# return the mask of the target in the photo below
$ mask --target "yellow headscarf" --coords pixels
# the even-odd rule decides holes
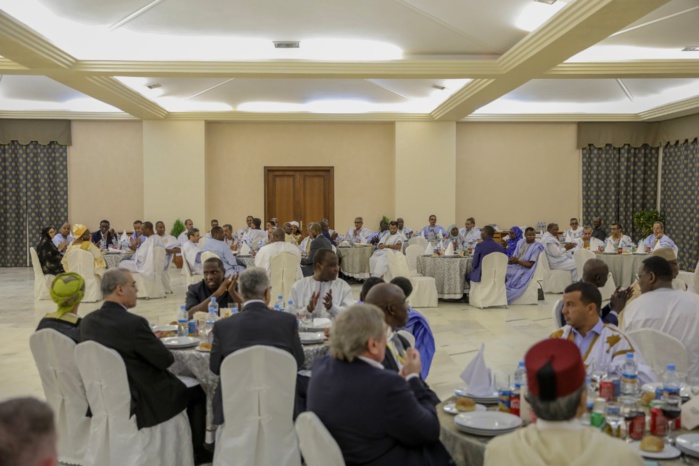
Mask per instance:
[[[87,229],[87,227],[81,224],[75,224],[72,229],[74,238],[76,239],[83,235]]]
[[[55,278],[49,291],[52,299],[59,306],[56,312],[58,319],[70,311],[83,299],[85,292],[85,283],[83,278],[77,273],[72,272],[60,274]]]

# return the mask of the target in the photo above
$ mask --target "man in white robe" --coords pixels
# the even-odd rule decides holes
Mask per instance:
[[[197,244],[200,239],[200,231],[196,228],[191,228],[188,232],[188,239],[182,246],[183,259],[186,260],[192,274],[203,274],[203,265],[201,261],[201,251]]]
[[[551,269],[557,269],[570,271],[573,282],[578,280],[577,271],[577,267],[570,251],[577,245],[571,243],[567,243],[563,247],[558,240],[558,225],[554,223],[550,223],[547,228],[547,232],[542,237],[541,242],[543,246]]]
[[[307,313],[312,313],[313,318],[323,317],[332,318],[338,315],[341,311],[355,303],[350,286],[344,280],[338,279],[339,267],[339,261],[337,256],[331,249],[320,249],[315,253],[313,265],[314,269],[313,275],[298,281],[292,287],[291,295],[292,305],[286,308],[287,312],[296,313],[301,309],[305,309]]]
[[[285,241],[285,231],[281,228],[276,228],[272,235],[272,242],[260,248],[255,257],[255,267],[260,267],[266,270],[269,276],[271,277],[271,263],[272,259],[280,254],[287,253],[291,254],[297,258],[299,262],[296,273],[296,280],[301,280],[303,276],[300,266],[301,254],[298,247],[295,246],[291,243]]]
[[[233,229],[232,225],[226,223],[223,227],[224,237],[223,242],[233,251],[238,242],[236,237],[234,236]]]
[[[643,356],[631,338],[624,334],[615,326],[608,324],[604,324],[600,316],[601,300],[601,295],[597,287],[590,283],[580,282],[569,285],[566,289],[563,296],[563,309],[566,325],[549,336],[553,338],[561,338],[573,342],[579,348],[585,367],[606,367],[608,372],[612,367],[620,371],[625,361],[627,353],[633,353],[638,367],[639,386],[642,384],[655,382],[656,378],[650,367],[646,365]]]
[[[171,261],[173,254],[179,253],[181,252],[180,243],[175,237],[171,235],[166,233],[166,228],[163,221],[158,221],[155,226],[156,234],[165,248],[166,254],[164,268],[166,271]]]
[[[574,241],[575,249],[587,249],[593,251],[593,252],[603,250],[606,243],[592,236],[592,228],[587,226],[583,228],[583,232],[582,236]]]
[[[699,376],[699,295],[672,289],[672,270],[668,261],[661,257],[651,256],[643,261],[638,273],[638,279],[642,295],[628,304],[621,316],[623,329],[627,332],[644,328],[653,329],[672,336],[679,340],[686,346],[688,358],[687,376]]]
[[[407,241],[405,237],[397,232],[398,229],[396,221],[391,221],[389,225],[389,234],[382,237],[379,241],[377,248],[370,258],[370,275],[376,277],[382,277],[388,270],[388,254],[401,253],[402,245]]]
[[[477,243],[481,241],[481,231],[476,225],[475,219],[472,216],[465,221],[465,227],[458,230],[460,235],[467,247],[473,249]]]
[[[364,222],[362,217],[356,217],[354,221],[354,228],[349,228],[345,237],[345,240],[355,242],[353,243],[365,242],[372,233],[373,231],[363,226]]]
[[[581,238],[583,234],[583,227],[580,226],[577,218],[570,218],[570,228],[564,232],[563,237],[564,242],[575,243],[577,239]]]
[[[184,222],[185,230],[178,236],[177,240],[179,241],[180,245],[181,246],[185,244],[188,239],[188,231],[194,227],[193,222],[191,219],[186,219]]]
[[[204,236],[208,239],[212,239],[212,235],[211,231],[214,227],[218,227],[219,225],[218,220],[216,219],[212,219],[210,222],[210,227],[211,227],[210,231]]]
[[[244,238],[243,237],[253,228],[253,221],[254,217],[250,215],[249,214],[246,218],[246,227],[243,228],[237,232],[237,237],[238,235],[239,240]]]
[[[645,246],[651,250],[667,247],[672,248],[676,255],[678,252],[678,248],[674,242],[664,233],[664,227],[663,223],[659,222],[655,222],[653,225],[653,233],[647,237],[644,241]]]
[[[262,246],[267,243],[268,237],[268,231],[260,229],[261,225],[261,219],[257,218],[253,218],[253,226],[243,237],[242,241],[248,245],[251,249],[257,251]]]
[[[154,247],[164,247],[158,235],[154,234],[153,224],[148,221],[142,223],[141,232],[146,239],[141,244],[133,255],[132,260],[122,260],[119,264],[119,268],[125,269],[132,272],[136,272],[149,277],[153,276],[155,272],[155,265],[152,258]]]
[[[587,393],[585,381],[585,371],[579,352],[573,344],[564,340],[544,340],[530,348],[524,358],[527,377],[528,396],[532,411],[537,415],[537,422],[508,434],[493,438],[486,446],[484,461],[485,466],[526,465],[567,465],[571,466],[610,465],[643,466],[644,462],[640,455],[620,439],[609,436],[598,429],[593,429],[583,426],[578,419],[586,411]]]
[[[615,251],[619,248],[625,249],[627,248],[631,248],[634,244],[632,240],[629,236],[623,234],[622,226],[618,222],[614,222],[610,224],[611,228],[611,234],[605,241],[605,246],[606,248],[611,246]]]
[[[398,232],[402,234],[406,239],[410,239],[411,238],[413,234],[413,230],[410,228],[405,226],[404,223],[404,219],[399,217],[396,220],[398,227]]]

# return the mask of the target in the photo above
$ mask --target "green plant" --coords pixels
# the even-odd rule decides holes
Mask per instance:
[[[384,223],[389,224],[391,220],[388,216],[384,215],[383,214],[381,221],[386,222]]]
[[[665,218],[661,213],[656,210],[642,210],[634,213],[632,217],[634,229],[634,233],[640,235],[640,239],[647,237],[653,232],[653,224],[656,222],[664,222]]]
[[[179,237],[180,234],[185,231],[185,227],[182,221],[178,218],[174,223],[172,228],[170,234],[176,238]]]

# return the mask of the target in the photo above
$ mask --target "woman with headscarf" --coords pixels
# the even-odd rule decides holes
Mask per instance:
[[[41,232],[41,236],[40,240],[36,246],[36,250],[43,273],[46,274],[57,275],[65,272],[64,268],[61,262],[63,256],[62,255],[52,240],[55,234],[55,229],[52,227],[45,227]]]
[[[49,329],[53,329],[79,343],[80,339],[79,327],[81,319],[77,314],[77,310],[85,292],[85,284],[83,279],[78,273],[64,273],[57,276],[53,282],[49,291],[52,299],[59,307],[55,312],[47,314],[41,319],[36,330]]]
[[[106,264],[100,250],[91,242],[89,229],[85,226],[80,224],[75,224],[73,227],[73,235],[75,239],[67,249],[62,262],[63,266],[66,271],[70,271],[68,266],[67,257],[70,252],[75,249],[79,249],[92,253],[94,260],[94,272],[101,278],[106,270]]]
[[[512,257],[515,252],[518,243],[523,237],[523,232],[518,226],[514,226],[509,230],[509,234],[507,238],[507,245],[503,244],[506,250],[506,254],[508,258]]]
[[[464,241],[459,232],[459,228],[454,224],[453,224],[448,227],[446,240],[453,244],[454,251],[456,251],[460,248],[463,248]],[[448,248],[448,243],[444,243],[444,249]]]

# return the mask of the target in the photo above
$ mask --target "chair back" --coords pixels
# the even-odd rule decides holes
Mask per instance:
[[[30,247],[30,253],[33,271],[34,273],[34,298],[38,300],[49,300],[50,296],[48,290],[55,276],[50,274],[44,275],[37,253],[34,247]]]
[[[185,279],[186,285],[187,286],[194,284],[198,282],[203,278],[203,274],[197,274],[193,273],[185,254],[183,252],[182,257],[182,270],[181,275],[183,275]]]
[[[609,272],[607,281],[603,287],[599,289],[602,297],[603,302],[610,300],[612,295],[616,290],[616,285],[613,276],[612,272]],[[582,279],[582,274],[578,276]]]
[[[410,347],[415,348],[416,344],[416,340],[414,335],[409,332],[405,330],[398,330],[397,333],[406,339],[410,343]]]
[[[30,253],[32,265],[33,270],[35,279],[39,279],[44,280],[44,275],[38,255],[34,247],[30,247]]]
[[[407,259],[409,270],[412,274],[413,272],[417,273],[417,258],[421,256],[424,251],[426,246],[422,246],[418,244],[411,244],[405,249],[405,254]],[[414,237],[410,240],[415,239]],[[418,238],[421,239],[425,238]]]
[[[668,363],[674,363],[678,372],[686,373],[688,366],[688,356],[686,347],[681,341],[674,337],[654,329],[638,329],[627,333],[627,336],[632,340],[632,344],[639,350],[648,365],[655,370],[664,370]]]
[[[82,277],[85,282],[85,294],[82,302],[96,302],[102,300],[103,296],[100,287],[100,278],[95,274],[94,261],[94,257],[90,252],[79,249],[74,249],[67,253],[65,257],[70,271],[77,273]]]
[[[482,308],[492,306],[507,306],[507,299],[505,283],[505,277],[507,269],[508,258],[505,254],[497,253],[491,253],[484,257],[482,261],[481,282],[472,282],[469,303],[474,306]]]
[[[541,282],[544,293],[563,293],[563,290],[572,282],[571,273],[566,270],[551,269],[547,254],[546,255],[545,251],[541,253],[537,262],[537,268],[541,267],[543,276]]]
[[[694,289],[695,293],[699,293],[699,261],[698,261],[693,275],[693,279]]]
[[[387,254],[388,258],[390,278],[384,277],[387,282],[391,279],[397,277],[403,277],[410,278],[411,275],[406,256],[401,253],[390,253],[394,251],[388,250],[389,254]]]
[[[298,268],[300,264],[300,259],[292,253],[282,253],[273,257],[270,262],[270,270],[272,289],[272,298],[275,299],[279,296],[282,296],[285,303],[287,302],[291,293],[291,289],[295,281]]]
[[[573,256],[576,266],[578,278],[582,278],[584,265],[588,260],[595,259],[596,257],[595,253],[589,250],[585,249],[575,249]]]
[[[290,353],[274,347],[257,345],[236,351],[225,358],[221,366],[220,386],[222,393],[225,422],[217,431],[216,448],[214,456],[214,465],[226,465],[253,466],[257,465],[300,466],[301,462],[298,443],[295,433],[292,419],[295,394],[297,365]]]
[[[325,426],[315,413],[307,411],[300,414],[296,419],[295,428],[299,441],[302,455],[307,466],[345,466],[343,455],[337,443]]]
[[[414,245],[418,245],[421,247],[421,251],[423,251],[426,249],[428,242],[424,237],[418,236],[413,236],[408,242],[409,247],[410,246]]]
[[[88,403],[84,385],[74,358],[75,342],[70,338],[53,329],[43,329],[34,333],[29,340],[30,348],[39,373],[47,402],[53,410],[55,418],[56,431],[60,433],[58,437],[58,455],[60,462],[71,464],[82,464],[86,450],[90,432],[90,418],[86,416],[88,409]]]
[[[216,253],[209,251],[205,251],[201,253],[201,260],[202,264],[207,260],[211,258],[215,258],[220,260],[220,258]]]
[[[554,331],[559,329],[565,325],[565,323],[562,319],[561,314],[563,307],[563,300],[557,300],[554,304],[552,310],[553,329]]]

